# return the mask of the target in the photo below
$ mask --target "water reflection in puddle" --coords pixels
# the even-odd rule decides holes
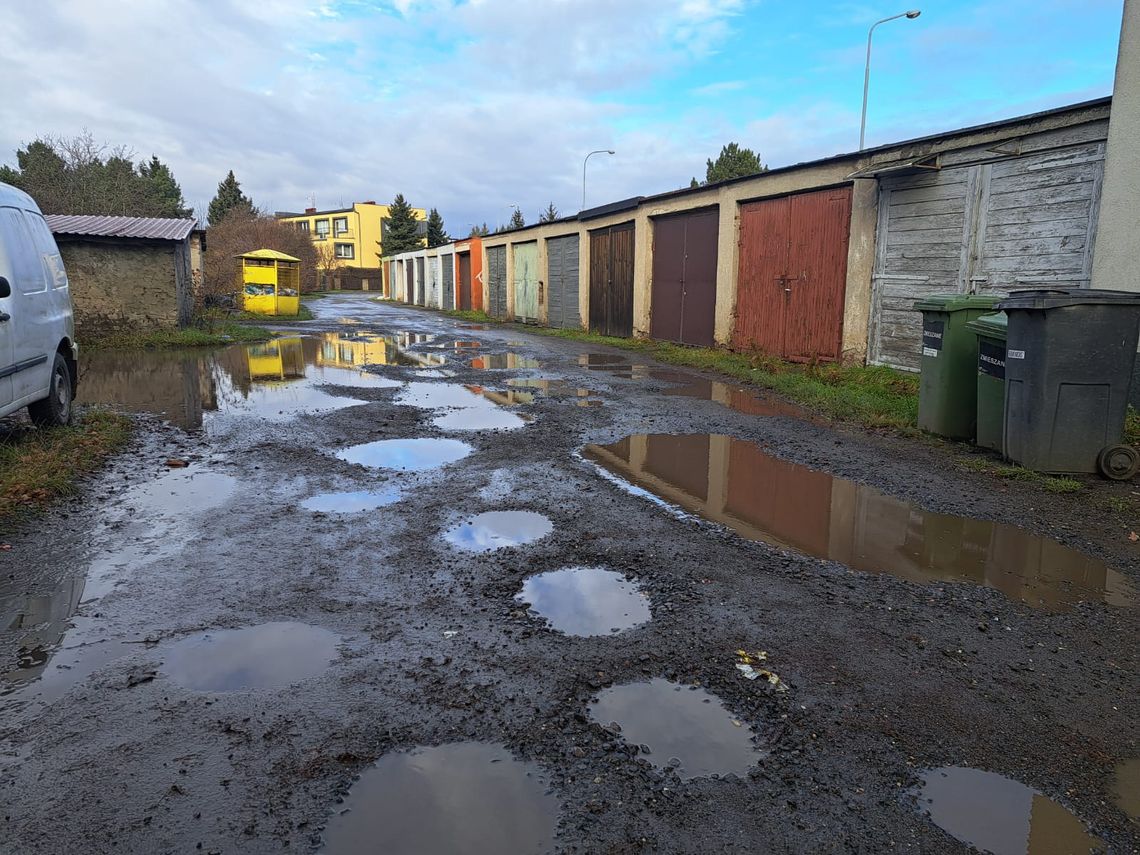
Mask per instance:
[[[541,378],[513,378],[506,381],[507,385],[514,388],[520,388],[535,389],[545,396],[556,397],[566,396],[587,397],[591,394],[591,390],[581,387],[577,387],[565,380]]]
[[[458,329],[471,330],[484,331],[492,329],[489,325],[471,324],[460,324],[455,326]]]
[[[452,383],[433,383],[411,382],[395,397],[395,403],[425,409],[438,409],[456,407],[478,407],[482,402],[478,393],[463,385]]]
[[[604,366],[625,365],[629,363],[625,357],[618,355],[595,353],[581,353],[578,358],[578,365],[593,368]]]
[[[1088,833],[1079,819],[1057,803],[1019,782],[993,773],[962,767],[945,767],[926,772],[918,795],[920,806],[929,812],[932,821],[956,839],[995,855],[1044,855],[1048,853],[1088,853],[1102,843]]]
[[[483,346],[481,342],[477,341],[469,341],[457,340],[452,343],[452,348],[457,350],[466,349],[475,349],[480,348]]]
[[[186,638],[171,645],[165,652],[161,671],[176,683],[192,691],[223,692],[284,687],[320,673],[337,657],[338,635],[322,628],[291,622],[273,622],[241,629],[213,631]]]
[[[342,812],[330,821],[321,851],[330,855],[364,855],[369,852],[390,855],[447,855],[451,853],[542,853],[551,849],[558,812],[558,800],[546,791],[547,783],[538,767],[517,760],[501,746],[478,743],[458,743],[385,755],[352,786]]]
[[[1140,758],[1134,758],[1121,763],[1115,768],[1113,784],[1116,805],[1135,821],[1140,822]]]
[[[519,415],[499,409],[464,408],[438,416],[432,422],[439,429],[449,431],[492,430],[513,430],[525,426],[526,420]]]
[[[471,446],[457,440],[433,438],[415,438],[376,441],[355,446],[337,452],[336,457],[347,462],[375,468],[418,471],[440,467],[460,460],[472,452]]]
[[[603,691],[590,706],[590,716],[603,727],[615,723],[620,726],[622,739],[631,744],[648,746],[651,751],[647,759],[660,768],[674,766],[682,779],[718,774],[743,774],[760,759],[761,754],[752,743],[750,729],[736,722],[717,697],[704,690],[683,686],[662,678],[656,678],[650,681],[614,686]]]
[[[470,368],[482,370],[518,369],[534,369],[542,367],[540,361],[536,359],[519,355],[514,353],[502,353],[500,354],[489,354],[477,357],[468,362]]]
[[[635,435],[609,445],[586,445],[583,456],[630,484],[681,508],[729,527],[745,538],[785,546],[866,572],[889,573],[915,582],[969,581],[998,589],[1010,597],[1041,608],[1060,609],[1082,600],[1104,601],[1113,605],[1131,605],[1135,595],[1125,579],[1102,562],[1053,541],[1008,525],[927,511],[868,487],[772,457],[750,442],[726,436],[704,435]]]
[[[397,403],[427,409],[452,410],[436,417],[432,424],[443,430],[508,430],[520,428],[526,424],[526,420],[516,414],[502,410],[497,404],[514,403],[503,393],[497,393],[478,386],[465,386],[457,384],[412,382],[396,398]]]
[[[683,386],[667,389],[662,393],[666,396],[686,397],[712,401],[739,412],[749,415],[765,417],[776,417],[783,416],[807,420],[812,418],[805,410],[792,404],[774,399],[760,397],[744,389],[715,380],[683,378],[687,381]]]
[[[552,628],[569,635],[584,636],[606,635],[635,627],[649,621],[651,616],[648,598],[637,586],[615,571],[597,567],[574,567],[539,574],[526,579],[516,600],[530,605],[532,613],[546,620]]]
[[[446,540],[455,546],[467,551],[480,552],[525,544],[546,536],[552,532],[553,526],[548,518],[536,512],[515,510],[486,512],[477,515],[455,527],[445,534]]]
[[[303,509],[315,512],[332,513],[356,513],[373,510],[395,503],[403,496],[397,488],[386,488],[377,490],[318,494],[304,500],[300,505]]]

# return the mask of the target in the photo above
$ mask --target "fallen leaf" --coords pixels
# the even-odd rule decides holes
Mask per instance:
[[[1131,531],[1128,539],[1132,542],[1137,542],[1140,538],[1135,531]]]
[[[172,468],[183,468],[189,466],[189,464],[187,460],[176,458],[170,458],[165,461],[165,466]]]

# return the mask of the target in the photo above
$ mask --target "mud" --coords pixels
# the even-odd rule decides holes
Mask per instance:
[[[256,379],[246,351],[218,371],[195,368],[220,356],[202,353],[140,390],[157,401],[123,405],[142,412],[133,446],[76,496],[0,539],[0,654],[7,691],[0,699],[0,852],[316,852],[336,831],[358,777],[413,750],[475,743],[497,747],[541,782],[555,816],[552,849],[564,852],[964,852],[967,845],[927,816],[920,795],[924,771],[956,766],[1001,774],[1059,805],[1114,854],[1140,849],[1140,828],[1124,806],[1135,803],[1138,609],[1097,596],[1040,609],[975,580],[914,578],[862,571],[674,508],[606,476],[581,450],[642,434],[721,435],[752,443],[779,461],[861,485],[921,511],[1007,525],[1097,560],[1137,587],[1136,523],[1103,511],[1105,499],[1137,487],[1094,483],[1077,495],[1058,495],[961,471],[943,446],[832,427],[783,414],[755,415],[712,401],[663,393],[708,378],[623,354],[507,327],[480,331],[481,351],[517,353],[542,362],[541,377],[590,390],[603,407],[567,406],[574,398],[542,395],[516,409],[534,419],[518,431],[465,431],[461,441],[432,423],[444,411],[396,403],[404,384],[438,380],[506,392],[506,380],[536,378],[535,368],[493,374],[468,367],[472,355],[429,346],[462,338],[453,320],[348,294],[312,302],[318,317],[287,332],[328,347],[329,367],[368,371],[400,385],[344,385],[318,378]],[[165,653],[184,639],[276,623],[312,626],[339,638],[335,656],[298,682],[241,691],[191,691],[161,672]],[[591,705],[609,689],[655,680],[700,688],[721,723],[749,741],[734,774],[681,776],[668,754],[594,719]],[[653,619],[622,633],[578,637],[549,628],[516,599],[528,577],[569,567],[606,567],[648,595]],[[518,546],[476,554],[454,548],[442,535],[480,513],[517,509],[540,513],[552,523],[550,534]],[[197,504],[137,502],[168,474],[165,459],[188,459],[196,473],[226,476],[233,487]],[[293,383],[350,404],[320,411],[243,407],[244,390]],[[372,512],[319,514],[300,507],[310,496],[390,488],[404,497]],[[739,649],[764,652],[786,690],[736,670]],[[810,526],[812,505],[790,492],[783,502]],[[616,373],[578,364],[583,352],[609,356]],[[440,826],[471,813],[439,807],[430,816]],[[688,724],[682,746],[699,742],[701,728]],[[419,465],[420,440],[434,453],[427,469]],[[701,760],[676,755],[687,775]],[[452,378],[422,377],[424,370],[455,372]]]

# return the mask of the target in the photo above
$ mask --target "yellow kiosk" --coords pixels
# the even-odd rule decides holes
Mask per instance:
[[[242,260],[241,280],[242,288],[242,305],[246,311],[267,315],[295,315],[299,313],[300,303],[300,260],[276,250],[260,249],[236,257]]]

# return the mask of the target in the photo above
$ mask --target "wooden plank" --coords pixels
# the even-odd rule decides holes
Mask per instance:
[[[1069,185],[1091,185],[1097,175],[1103,172],[1103,161],[1095,163],[1033,172],[1025,172],[1015,175],[1009,175],[993,179],[993,192],[997,194],[1015,193],[1053,187],[1061,187]]]
[[[1086,237],[1088,232],[1088,217],[1041,221],[1039,222],[995,225],[991,222],[987,227],[986,239],[998,241],[1022,238],[1028,239],[1056,237],[1060,238],[1076,236]]]
[[[1030,191],[1007,193],[995,193],[991,195],[990,210],[997,211],[1022,208],[1040,208],[1048,206],[1069,204],[1089,200],[1092,194],[1093,181],[1076,184],[1068,184],[1058,187],[1051,187]]]
[[[911,217],[952,214],[961,217],[965,208],[964,195],[955,198],[915,203],[899,203],[892,199],[889,205],[890,214],[892,221],[899,219]]]
[[[892,202],[899,204],[921,203],[960,198],[967,183],[963,181],[910,189],[896,189],[892,191]]]
[[[989,225],[1003,225],[1014,226],[1023,224],[1047,222],[1088,217],[1091,205],[1091,199],[1079,199],[1043,206],[1012,207],[1003,209],[991,209],[988,218]]]
[[[960,243],[962,232],[962,225],[959,217],[959,222],[954,227],[905,230],[899,231],[895,229],[896,224],[892,222],[888,239],[890,247],[899,247],[911,245],[932,244],[956,244]]]
[[[951,230],[960,236],[963,222],[963,212],[938,215],[927,215],[900,217],[896,217],[892,210],[890,222],[890,231],[892,238],[901,232],[943,229]]]
[[[1078,235],[1054,236],[1035,238],[1015,238],[999,240],[988,234],[984,244],[984,257],[1027,256],[1043,256],[1073,253],[1083,256],[1087,238],[1085,234]]]

